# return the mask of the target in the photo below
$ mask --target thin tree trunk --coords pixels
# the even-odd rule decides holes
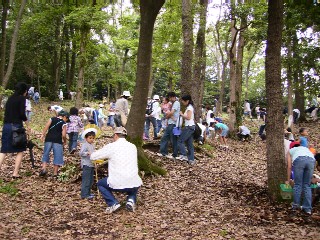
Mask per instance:
[[[295,81],[297,82],[295,90],[295,94],[296,108],[300,110],[300,114],[299,121],[300,122],[306,121],[305,110],[305,87],[303,74],[301,69],[297,69],[296,71],[295,69]]]
[[[266,145],[267,149],[267,164],[268,186],[269,195],[274,200],[279,200],[280,198],[279,184],[284,182],[286,179],[286,166],[284,158],[283,124],[282,104],[281,77],[281,48],[283,24],[283,0],[269,0],[268,11],[268,27],[267,36],[266,59],[265,70],[266,68],[266,86],[267,106],[268,110],[266,131],[267,135],[267,141]]]
[[[28,0],[21,0],[21,4],[14,29],[14,31],[12,37],[10,49],[8,66],[2,82],[2,85],[5,89],[6,87],[12,72],[15,59],[16,47],[18,39],[18,36],[22,18],[23,12],[26,5],[26,1]]]
[[[189,94],[191,95],[194,89],[194,87],[192,84],[192,72],[193,50],[193,24],[192,9],[192,5],[191,0],[182,0],[182,23],[183,43],[181,69],[181,83],[180,81],[182,95]]]
[[[84,86],[84,70],[86,63],[86,55],[85,57],[87,43],[88,41],[90,30],[90,28],[86,27],[82,27],[84,28],[80,29],[80,45],[79,64],[79,71],[77,85],[76,103],[76,107],[79,108],[81,108],[83,104]]]
[[[288,114],[289,116],[293,116],[293,89],[292,82],[293,84],[292,73],[292,65],[291,67],[292,61],[292,49],[291,40],[290,40],[287,47],[288,51],[287,72],[288,92]],[[291,123],[292,124],[287,127],[291,127],[294,125]]]
[[[198,31],[197,36],[195,51],[195,62],[192,83],[193,86],[200,86],[196,88],[193,87],[191,94],[194,104],[195,110],[195,118],[198,122],[201,116],[202,112],[202,107],[201,109],[202,102],[202,98],[204,89],[204,85],[205,75],[205,60],[206,56],[205,43],[206,18],[208,0],[200,0],[200,22]]]
[[[1,41],[0,58],[1,58],[0,65],[0,78],[2,83],[5,74],[5,70],[6,54],[6,35],[7,30],[6,25],[7,21],[8,9],[8,1],[6,0],[2,0],[2,10],[1,29]]]
[[[72,47],[71,58],[70,75],[70,88],[73,84],[75,75],[76,57],[77,45],[76,41],[74,37],[74,28],[72,24],[71,23],[70,30],[70,35],[72,42]]]
[[[70,41],[69,30],[69,26],[67,25],[66,24],[64,28],[65,44],[66,47],[65,52],[65,56],[66,74],[66,85],[68,94],[69,94],[71,90],[71,86],[70,65]]]
[[[152,98],[150,97],[152,97],[153,88],[155,83],[155,79],[153,75],[150,79],[148,93],[148,97]]]
[[[249,76],[251,65],[251,63],[256,54],[258,50],[258,48],[256,48],[253,53],[250,57],[247,64],[246,68],[245,77],[245,99],[248,99],[248,95],[249,81]]]

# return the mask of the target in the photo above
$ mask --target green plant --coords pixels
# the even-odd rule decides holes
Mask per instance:
[[[17,195],[19,191],[17,187],[16,186],[17,182],[15,181],[7,183],[4,183],[3,180],[0,180],[0,193],[9,194],[7,195],[13,196]]]
[[[58,178],[59,181],[66,182],[68,181],[78,173],[78,169],[77,169],[76,165],[72,164],[66,164],[68,165],[64,165],[60,170],[60,172]]]

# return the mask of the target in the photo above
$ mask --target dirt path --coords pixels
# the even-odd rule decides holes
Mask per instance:
[[[230,141],[231,148],[227,151],[217,149],[211,152],[212,158],[202,153],[197,153],[197,164],[192,167],[182,162],[165,159],[159,159],[153,152],[146,150],[150,155],[159,160],[168,171],[168,176],[162,177],[145,178],[143,186],[139,194],[138,210],[134,213],[129,213],[124,209],[110,216],[104,213],[106,206],[102,199],[96,199],[91,202],[79,199],[80,183],[63,183],[54,181],[49,178],[45,180],[38,177],[36,171],[31,170],[27,161],[22,168],[22,175],[31,175],[25,177],[16,184],[20,194],[12,198],[7,194],[0,193],[0,239],[320,239],[319,222],[313,221],[308,224],[301,219],[293,221],[287,217],[288,203],[275,206],[269,203],[266,193],[266,172],[265,147],[263,142],[242,143]],[[1,171],[8,177],[2,177],[5,181],[9,181],[12,159]],[[315,214],[319,214],[319,209],[315,208]],[[124,195],[120,195],[120,199],[124,199]]]

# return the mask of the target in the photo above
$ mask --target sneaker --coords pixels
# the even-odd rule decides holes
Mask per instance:
[[[167,156],[162,154],[162,153],[157,153],[156,155],[160,157],[164,157]]]
[[[199,141],[199,145],[203,145],[203,142],[201,141]]]
[[[120,208],[121,205],[118,203],[116,204],[115,204],[111,206],[106,208],[106,213],[110,214],[116,211]]]
[[[191,165],[195,165],[196,163],[196,161],[194,160],[190,160],[187,162]]]
[[[131,212],[134,212],[135,210],[135,204],[132,200],[128,200],[126,204],[126,209]]]
[[[175,158],[178,160],[184,161],[188,161],[187,157],[182,155],[179,156]]]
[[[47,172],[46,170],[41,170],[39,174],[39,176],[44,177],[42,176],[46,176]]]
[[[164,156],[167,158],[170,159],[174,159],[176,158],[171,155],[168,154]]]
[[[91,200],[95,197],[94,194],[91,194],[87,197],[82,197],[82,199]]]

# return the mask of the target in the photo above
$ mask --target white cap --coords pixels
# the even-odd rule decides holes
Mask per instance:
[[[87,128],[89,129],[85,129],[81,135],[81,138],[84,139],[85,139],[85,135],[90,132],[95,132],[93,133],[97,134],[97,129],[93,128]]]
[[[130,96],[130,91],[123,91],[122,97],[123,96],[130,97],[131,95]]]
[[[127,130],[123,127],[117,127],[114,129],[114,133],[117,134],[127,135]]]
[[[153,98],[153,100],[160,100],[159,95],[154,95]]]
[[[102,108],[105,106],[103,104],[99,104],[99,107]]]

